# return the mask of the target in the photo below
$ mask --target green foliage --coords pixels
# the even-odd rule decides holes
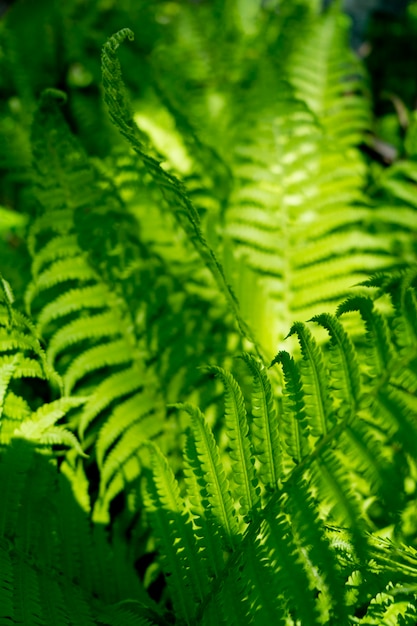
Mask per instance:
[[[349,25],[336,4],[323,13],[318,2],[180,1],[86,3],[18,0],[0,22],[0,171],[1,262],[0,299],[0,623],[52,625],[254,625],[415,624],[417,617],[417,406],[416,131],[411,122],[399,159],[383,169],[362,154],[374,125],[368,77],[361,61],[348,50]]]

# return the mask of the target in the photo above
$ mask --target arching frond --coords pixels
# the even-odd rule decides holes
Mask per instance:
[[[98,431],[109,421],[112,434],[106,445],[101,437],[99,462],[102,469],[113,444],[117,441],[119,458],[116,465],[110,461],[100,491],[102,499],[114,472],[123,470],[123,459],[127,464],[137,446],[132,448],[128,434],[131,426],[141,423],[144,439],[162,431],[163,410],[154,412],[152,420],[141,420],[143,413],[140,398],[155,404],[158,398],[157,386],[151,372],[146,372],[144,338],[138,339],[139,333],[122,286],[115,287],[115,280],[119,280],[120,271],[104,258],[101,243],[105,233],[87,218],[90,213],[99,213],[112,234],[113,218],[118,215],[121,226],[115,233],[114,247],[120,246],[123,241],[129,251],[134,234],[131,216],[123,214],[122,202],[115,203],[108,190],[69,131],[56,102],[56,93],[45,93],[33,126],[33,140],[38,171],[38,197],[41,205],[40,214],[32,229],[31,250],[34,257],[34,279],[27,293],[27,303],[38,319],[44,337],[47,341],[47,360],[61,373],[66,393],[89,397],[74,414],[72,425],[77,428],[89,450],[93,450]],[[133,398],[127,417],[122,422],[113,416],[118,402]],[[46,187],[40,174],[46,168],[53,168],[57,174],[54,183]],[[132,482],[137,476],[140,464],[131,463],[125,475]],[[117,480],[112,483],[112,498],[123,489],[124,481]],[[78,193],[83,185],[88,185],[88,196]],[[56,217],[60,212],[65,215],[64,227]],[[103,517],[107,517],[110,500],[107,496],[107,510],[101,509]],[[84,228],[93,228],[90,237],[86,239]],[[140,245],[135,252],[140,258]],[[58,128],[58,138],[53,139]]]
[[[220,289],[225,295],[235,314],[242,331],[250,337],[250,332],[239,312],[237,301],[226,280],[223,270],[214,253],[207,243],[200,228],[198,212],[188,198],[179,180],[174,176],[163,170],[157,160],[145,152],[130,114],[124,86],[122,79],[120,64],[116,54],[118,48],[126,39],[133,40],[134,34],[130,29],[126,28],[121,30],[110,38],[103,48],[102,59],[103,82],[105,91],[105,99],[108,106],[111,119],[142,159],[145,168],[149,175],[156,183],[169,207],[173,207],[178,220],[202,257],[205,263],[212,273]]]

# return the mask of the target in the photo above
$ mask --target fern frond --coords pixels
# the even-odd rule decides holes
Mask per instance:
[[[88,518],[75,502],[69,484],[49,457],[36,453],[31,443],[16,438],[0,455],[0,479],[3,486],[3,496],[0,511],[0,561],[3,565],[0,569],[0,616],[4,622],[13,621],[31,624],[87,624],[95,626],[101,614],[105,615],[108,606],[128,600],[130,594],[143,603],[143,614],[157,614],[151,601],[146,602],[146,595],[121,548],[109,542],[106,536],[92,531]]]
[[[357,145],[363,137],[364,131],[370,129],[370,109],[367,94],[368,89],[364,69],[348,45],[349,19],[334,6],[321,16],[309,18],[308,28],[304,24],[304,32],[289,59],[289,73],[291,82],[295,86],[297,95],[306,102],[311,110],[315,113],[328,134],[343,145]]]
[[[79,318],[72,321],[55,333],[51,340],[49,345],[48,356],[50,363],[54,363],[58,355],[67,348],[89,339],[104,338],[112,338],[119,334],[120,330],[116,325],[118,321],[118,317],[112,310],[92,315],[88,318]]]
[[[344,465],[337,452],[328,448],[324,453],[317,457],[312,465],[313,480],[320,490],[320,498],[325,506],[329,507],[331,516],[338,521],[339,526],[352,529],[352,538],[354,549],[362,561],[366,552],[365,527],[358,497],[349,481]]]
[[[106,453],[114,444],[124,431],[140,422],[143,426],[144,423],[154,424],[152,429],[156,432],[160,427],[160,421],[155,415],[163,409],[157,403],[145,393],[139,392],[119,402],[109,419],[105,422],[98,435],[96,447],[97,460],[100,467],[102,467],[105,459]],[[148,429],[144,428],[145,433]]]
[[[233,310],[242,332],[250,338],[250,331],[240,314],[236,299],[229,286],[224,275],[223,270],[214,253],[207,243],[200,229],[199,218],[197,211],[188,198],[179,180],[174,176],[163,170],[157,160],[147,154],[139,138],[129,112],[124,85],[122,80],[120,64],[116,54],[117,48],[127,39],[132,40],[134,36],[132,31],[126,28],[113,35],[103,47],[102,60],[103,83],[105,92],[105,100],[108,106],[110,116],[113,122],[141,158],[146,169],[151,178],[156,182],[168,206],[175,210],[175,215],[216,280],[219,287],[224,294]]]
[[[22,437],[29,440],[37,441],[41,444],[63,444],[75,449],[82,456],[87,457],[75,435],[64,427],[55,425],[58,420],[65,416],[70,409],[84,404],[86,399],[82,398],[62,397],[59,400],[42,405],[38,410],[31,415],[30,419],[23,421],[20,426],[14,432],[14,437]]]
[[[361,383],[361,379],[357,357],[352,341],[339,320],[334,316],[326,314],[322,314],[313,317],[311,321],[318,323],[328,331],[330,338],[330,349],[328,353],[328,364],[331,377],[331,385],[333,397],[340,402],[340,408],[338,408],[338,414],[342,414],[346,413],[351,402],[353,411],[359,405],[362,394]]]
[[[80,419],[79,428],[81,437],[83,437],[87,428],[95,417],[109,406],[117,399],[136,392],[142,387],[143,383],[144,371],[137,367],[132,367],[115,373],[105,379],[96,389],[87,403]]]
[[[370,219],[371,214],[365,206],[361,188],[364,182],[362,166],[357,156],[338,153],[327,144],[316,121],[303,102],[295,98],[289,84],[282,82],[275,85],[280,97],[274,108],[268,107],[260,117],[255,96],[252,110],[242,112],[240,142],[234,147],[233,172],[237,183],[225,216],[225,244],[229,237],[233,243],[233,254],[227,272],[236,291],[240,295],[239,280],[242,275],[239,264],[251,269],[258,278],[248,299],[250,305],[263,292],[262,299],[267,305],[265,326],[273,330],[272,336],[256,337],[263,344],[273,344],[283,338],[281,328],[289,325],[296,316],[303,319],[317,312],[318,305],[329,305],[347,293],[347,289],[365,268],[385,267],[391,262],[378,239],[362,232],[361,220]],[[255,327],[257,313],[248,321]],[[248,280],[244,275],[244,288],[248,291]],[[252,315],[249,308],[245,315]]]
[[[290,523],[285,515],[281,513],[277,513],[267,512],[260,526],[260,535],[255,547],[259,563],[265,562],[270,570],[270,576],[274,583],[275,588],[280,589],[281,593],[276,595],[278,601],[284,608],[288,607],[303,624],[313,624],[318,621],[317,608],[311,593],[305,592],[312,587],[302,563],[293,535]]]
[[[346,623],[348,614],[343,591],[343,582],[338,562],[330,542],[326,536],[325,529],[316,509],[317,504],[312,497],[311,489],[305,481],[301,479],[293,482],[289,489],[289,497],[285,504],[285,509],[290,513],[292,521],[302,542],[306,547],[306,552],[302,551],[302,554],[307,561],[307,567],[315,585],[320,591],[321,596],[326,599],[328,613],[323,621],[331,619],[340,624]]]
[[[11,380],[17,368],[19,361],[19,355],[15,355],[11,361],[1,364],[0,369],[0,418],[2,417],[5,400],[6,395]]]
[[[70,409],[84,403],[83,399],[65,398],[42,404],[34,411],[24,397],[16,394],[15,390],[24,391],[25,379],[45,380],[53,388],[60,379],[48,365],[34,327],[23,315],[12,310],[12,303],[9,298],[8,325],[4,326],[5,318],[1,309],[0,318],[0,395],[0,417],[4,417],[0,424],[0,439],[3,444],[9,443],[12,438],[22,438],[36,442],[47,449],[54,444],[64,445],[76,450],[78,454],[85,456],[80,444],[74,435],[62,425],[55,425]]]
[[[288,453],[295,463],[299,463],[310,452],[311,448],[308,441],[308,437],[310,430],[304,402],[304,392],[299,369],[296,365],[293,358],[285,351],[280,351],[272,361],[271,367],[276,363],[280,363],[282,366],[285,384],[284,395],[283,399],[285,408],[282,418],[282,434],[285,447]]]
[[[141,414],[142,407],[136,396],[132,396],[135,400],[134,411],[127,414],[127,418],[120,424],[115,423],[116,419],[124,412],[126,403],[122,403],[114,412],[103,428],[108,436],[113,440],[111,445],[106,445],[102,454],[98,457],[101,479],[99,499],[97,503],[97,511],[103,509],[104,503],[108,505],[119,492],[133,482],[140,472],[141,464],[139,453],[142,444],[146,441],[151,441],[159,439],[163,433],[162,422],[163,413],[162,408],[152,407],[152,412]],[[102,440],[100,431],[98,442],[98,454],[102,449],[103,443],[109,443]],[[97,516],[96,509],[94,509],[94,517],[96,521],[102,521]]]
[[[72,313],[75,313],[83,308],[96,309],[103,309],[111,299],[111,295],[103,284],[94,284],[94,285],[82,287],[78,289],[71,289],[62,294],[44,306],[44,308],[39,312],[38,319],[38,326],[41,333],[55,321]]]
[[[249,512],[250,523],[238,525],[233,509],[238,509],[246,485],[230,474],[235,486],[228,507],[232,516],[216,511],[225,493],[224,465],[212,434],[198,409],[184,405],[191,418],[186,445],[184,495],[175,505],[191,512],[195,547],[209,585],[197,603],[193,620],[205,624],[216,618],[222,625],[226,620],[225,593],[241,593],[242,601],[239,611],[241,619],[257,625],[274,615],[281,616],[283,623],[346,623],[354,618],[355,606],[371,607],[371,599],[384,592],[389,582],[413,581],[416,575],[414,566],[402,568],[403,557],[395,556],[387,546],[376,548],[378,525],[391,524],[398,528],[398,518],[406,496],[402,477],[415,452],[414,418],[416,407],[414,396],[417,381],[415,371],[416,345],[415,338],[404,355],[401,318],[408,316],[405,293],[414,293],[415,287],[409,275],[406,280],[379,281],[393,292],[394,312],[381,313],[371,299],[364,296],[349,299],[339,308],[340,316],[321,314],[312,320],[327,330],[331,339],[320,348],[305,324],[296,323],[290,331],[300,338],[301,358],[296,360],[282,350],[272,363],[282,363],[284,375],[284,402],[280,403],[280,427],[277,441],[295,462],[290,465],[284,455],[277,482],[257,500]],[[257,461],[255,429],[247,424],[244,395],[237,381],[222,368],[212,367],[208,370],[219,375],[225,387],[226,406],[224,454],[235,448],[236,432],[249,441],[248,454],[252,467]],[[255,380],[252,392],[254,421],[260,400],[269,424],[274,416],[274,405],[265,385],[259,397],[263,369],[252,357],[243,356]],[[354,344],[343,324],[342,313],[354,307],[354,303],[364,306],[367,317],[363,337]],[[362,371],[362,363],[381,358],[374,351],[381,336],[388,347],[385,355],[387,366],[383,380],[375,367]],[[221,558],[230,519],[236,520],[231,550]],[[315,420],[321,415],[324,423],[312,427],[304,407],[312,397],[310,414]],[[230,461],[235,473],[249,472],[235,454]],[[369,502],[384,510],[383,522],[372,518]],[[380,574],[396,562],[399,569],[395,578]],[[173,471],[160,467],[167,482]],[[394,614],[400,616],[399,605],[393,602]],[[329,523],[338,525],[335,534],[329,530]],[[403,614],[409,612],[407,599]],[[178,484],[174,492],[179,496]]]
[[[365,324],[369,344],[372,351],[372,357],[376,356],[377,358],[372,358],[373,366],[373,374],[385,375],[388,364],[392,358],[392,346],[387,327],[386,322],[379,312],[375,310],[371,298],[357,296],[348,299],[337,308],[337,316],[354,311],[358,310]]]

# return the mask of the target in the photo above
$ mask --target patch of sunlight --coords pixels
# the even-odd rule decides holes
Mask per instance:
[[[26,224],[28,219],[27,216],[21,214],[15,211],[2,206],[0,206],[0,234],[4,234],[10,230],[23,228]]]
[[[147,108],[141,110],[137,109],[134,115],[134,120],[138,127],[149,136],[157,151],[166,157],[169,165],[183,175],[189,174],[193,168],[193,164],[188,154],[181,137],[175,127],[175,121],[165,109]]]

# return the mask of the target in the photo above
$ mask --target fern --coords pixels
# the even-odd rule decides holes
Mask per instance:
[[[0,622],[21,624],[132,625],[351,624],[415,624],[417,603],[416,512],[417,274],[415,268],[415,119],[397,145],[401,158],[383,169],[364,153],[381,118],[371,116],[370,82],[362,62],[348,50],[349,23],[336,3],[324,11],[319,0],[288,3],[209,0],[205,3],[153,2],[53,3],[47,0],[36,10],[23,1],[14,5],[0,23],[0,165],[1,269],[0,290]]]
[[[200,229],[198,213],[188,198],[179,181],[161,168],[157,160],[145,153],[140,141],[135,133],[135,128],[129,114],[128,104],[124,95],[124,88],[121,77],[120,64],[115,53],[120,44],[127,38],[132,40],[134,36],[132,30],[125,29],[120,31],[111,38],[103,48],[102,62],[103,72],[103,82],[105,90],[105,96],[111,118],[116,125],[142,159],[147,172],[159,187],[168,206],[177,206],[176,215],[179,222],[184,229],[216,279],[217,283],[228,299],[239,323],[241,330],[250,337],[250,334],[244,322],[241,318],[236,300],[226,281],[223,271],[213,252],[208,245]]]
[[[34,328],[26,318],[13,309],[11,289],[2,278],[2,335],[1,348],[2,370],[0,435],[2,444],[0,456],[0,475],[4,498],[0,513],[1,554],[0,615],[3,621],[46,624],[58,623],[95,624],[99,609],[106,614],[106,605],[125,597],[119,592],[129,587],[132,594],[138,595],[132,569],[126,560],[122,565],[123,582],[118,592],[100,572],[100,560],[104,552],[104,541],[97,530],[94,538],[86,517],[72,497],[71,489],[63,474],[59,475],[53,451],[67,445],[78,454],[85,456],[78,441],[73,434],[61,424],[56,425],[70,410],[85,402],[85,398],[63,397],[34,408],[25,399],[24,384],[16,385],[20,381],[35,379],[48,381],[52,393],[60,379],[48,364]],[[93,598],[102,593],[95,610]],[[44,514],[44,523],[39,523],[39,511]],[[120,556],[113,558],[114,565]]]
[[[156,411],[157,390],[151,374],[147,372],[128,306],[122,313],[123,291],[112,293],[112,286],[119,273],[114,265],[109,269],[100,262],[101,275],[96,269],[96,245],[100,245],[99,232],[90,248],[84,251],[77,239],[77,224],[75,210],[86,211],[99,204],[103,193],[98,179],[94,184],[95,175],[80,147],[72,140],[72,154],[68,156],[68,137],[65,125],[54,99],[54,94],[46,94],[34,124],[34,141],[38,154],[37,167],[56,167],[57,177],[51,188],[38,188],[38,198],[48,208],[34,223],[31,235],[31,251],[36,260],[34,267],[34,280],[27,293],[27,301],[33,311],[37,308],[40,328],[44,336],[49,338],[47,353],[48,361],[61,371],[66,392],[89,395],[88,399],[73,423],[89,448],[96,440],[99,447],[100,468],[106,481],[101,484],[100,495],[105,501],[97,505],[97,516],[108,516],[109,496],[114,497],[124,486],[120,471],[124,464],[130,464],[130,481],[135,477],[131,461],[139,447],[124,446],[123,461],[118,453],[117,466],[109,455],[111,446],[121,438],[127,443],[140,422],[144,439],[160,433],[163,410]],[[122,421],[112,418],[115,401],[125,400],[129,397],[146,398],[149,393],[154,399],[148,420],[138,401],[124,405],[129,408],[129,418]],[[87,179],[92,186],[89,199],[76,194],[77,185],[83,185]],[[104,370],[106,374],[91,394],[88,380]],[[50,142],[56,127],[61,128],[61,143],[52,151]],[[93,435],[86,433],[102,415],[100,429],[106,427],[103,438],[96,427]],[[113,210],[110,198],[108,202],[109,220]],[[38,137],[36,135],[41,128],[50,130]],[[45,292],[52,295],[44,302],[41,298]],[[82,353],[74,351],[76,346],[82,346]],[[133,463],[138,473],[139,467],[135,458]],[[64,221],[55,217],[63,215]],[[110,491],[105,499],[106,488]],[[124,235],[119,229],[118,237]]]
[[[92,532],[85,513],[75,504],[68,481],[41,455],[37,454],[30,445],[22,440],[18,440],[1,453],[0,474],[8,506],[2,506],[1,524],[2,542],[0,548],[2,566],[0,576],[0,617],[6,621],[46,624],[59,623],[83,625],[99,623],[112,624],[126,618],[126,612],[117,604],[133,596],[145,600],[149,608],[135,611],[139,623],[152,624],[152,612],[156,609],[145,599],[131,565],[125,555],[110,545],[98,529]],[[40,509],[45,513],[43,525],[36,522]]]
[[[356,146],[363,138],[364,131],[369,130],[371,123],[365,73],[363,68],[347,45],[348,32],[350,25],[346,16],[340,13],[334,4],[324,15],[310,18],[309,28],[304,25],[303,37],[295,48],[289,60],[289,73],[297,94],[317,116],[328,134],[338,143]],[[307,65],[304,61],[308,57],[314,61]]]
[[[330,332],[329,352],[316,345],[312,336],[301,326],[294,326],[302,343],[303,357],[299,363],[291,362],[283,352],[273,362],[282,362],[286,369],[286,386],[290,395],[296,393],[294,404],[284,404],[280,421],[288,424],[279,435],[289,442],[290,422],[297,422],[299,445],[304,445],[304,455],[295,456],[293,445],[282,451],[298,463],[292,466],[285,459],[275,484],[263,483],[265,496],[263,500],[256,497],[256,485],[268,475],[257,470],[261,465],[248,427],[243,396],[238,384],[228,373],[220,369],[211,370],[221,377],[226,389],[225,422],[232,467],[229,473],[204,420],[198,410],[188,405],[183,406],[191,417],[192,431],[188,434],[184,469],[186,494],[180,505],[179,488],[171,471],[161,465],[159,452],[153,451],[152,478],[146,489],[151,495],[156,489],[161,499],[159,514],[165,518],[164,524],[176,526],[181,561],[186,558],[189,568],[198,554],[206,558],[207,545],[230,546],[231,554],[225,554],[220,570],[218,558],[209,565],[215,575],[205,597],[195,597],[195,613],[191,615],[178,607],[179,614],[190,623],[204,623],[203,614],[213,602],[219,607],[224,606],[223,594],[230,592],[228,578],[237,575],[242,582],[241,597],[247,599],[247,620],[250,606],[251,623],[260,623],[268,615],[281,613],[304,624],[333,623],[336,618],[346,624],[351,610],[345,603],[350,578],[358,567],[378,587],[379,565],[375,565],[370,537],[375,526],[365,516],[366,499],[371,497],[389,506],[391,515],[400,510],[405,494],[400,482],[396,482],[396,496],[385,485],[392,487],[395,471],[388,463],[387,444],[395,439],[406,450],[413,418],[411,413],[404,414],[395,427],[386,417],[386,405],[380,404],[381,386],[387,389],[395,388],[398,369],[393,351],[383,384],[378,370],[359,375],[358,363],[368,358],[369,349],[380,344],[380,335],[365,333],[366,350],[356,353],[347,333],[338,319],[323,315],[316,317]],[[334,365],[327,373],[329,387],[350,392],[345,405],[338,396],[327,395],[328,409],[310,413],[323,416],[321,422],[309,424],[308,413],[302,413],[309,397],[323,398],[324,363],[332,360]],[[351,544],[351,560],[344,564],[325,529],[336,524],[349,530]],[[372,300],[364,296],[361,302],[368,305],[367,327],[379,327],[386,320],[371,308]],[[195,519],[194,543],[189,540],[190,524],[181,527],[170,516],[175,512],[175,519],[188,515]],[[385,588],[381,586],[369,606],[369,615],[373,615],[374,605],[382,611]],[[334,367],[335,344],[345,360],[344,378]],[[161,551],[173,544],[162,532],[159,521],[154,530],[161,540]],[[402,289],[415,291],[407,275],[396,284],[395,294]],[[251,356],[244,356],[257,383],[260,370]],[[194,577],[205,572],[205,561],[196,561]],[[402,308],[397,308],[393,328],[401,328]],[[409,604],[408,599],[403,606],[393,600],[393,610],[401,614]],[[168,565],[161,563],[166,575],[173,576],[172,556]],[[402,344],[393,330],[389,335],[393,348]],[[306,358],[316,369],[304,374]],[[276,420],[275,411],[270,402],[268,420]],[[222,550],[214,546],[210,548],[211,559]],[[340,314],[350,309],[349,299],[340,309]],[[265,599],[266,588],[274,595],[270,602]],[[168,500],[175,492],[176,504],[168,506]],[[215,618],[226,624],[225,614]],[[205,532],[205,540],[200,539],[199,529]],[[359,579],[354,586],[361,595]],[[205,608],[202,614],[198,608],[201,602]],[[414,335],[413,352],[415,359],[416,341]],[[236,525],[242,512],[246,517]],[[231,508],[230,493],[235,501]],[[229,492],[225,478],[228,473]],[[364,491],[363,478],[368,482]],[[340,341],[336,345],[336,331]],[[350,391],[353,383],[356,393]]]

